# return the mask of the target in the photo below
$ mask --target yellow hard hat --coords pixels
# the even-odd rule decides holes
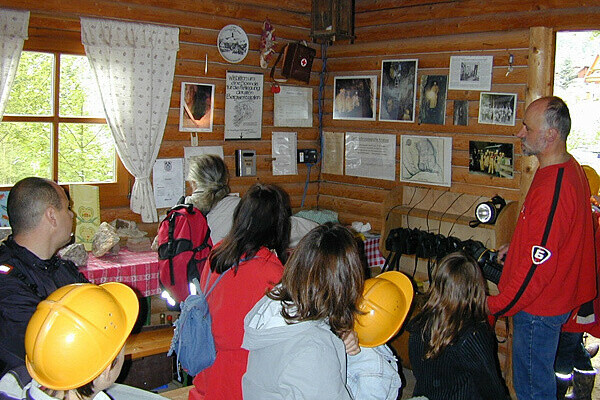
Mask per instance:
[[[91,382],[103,372],[118,355],[133,327],[137,318],[139,307],[137,296],[132,289],[122,283],[110,282],[99,286],[87,283],[67,285],[55,291],[39,304],[28,325],[25,336],[26,366],[31,376],[41,385],[54,390],[68,390],[77,388]]]
[[[582,167],[586,175],[589,184],[590,190],[592,195],[596,195],[599,193],[600,187],[600,177],[598,174],[591,166],[587,165],[582,165]]]
[[[356,314],[354,329],[358,335],[360,345],[364,347],[375,347],[385,343],[398,333],[409,311],[412,301],[414,292],[412,283],[408,277],[401,272],[393,271],[388,271],[365,281],[363,295],[358,307],[362,314]]]

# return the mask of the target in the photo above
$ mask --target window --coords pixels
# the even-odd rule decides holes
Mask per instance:
[[[557,32],[556,39],[555,73],[554,78],[554,94],[560,97],[565,101],[569,108],[572,120],[572,128],[567,141],[567,149],[582,165],[587,164],[600,173],[600,114],[597,110],[600,110],[600,31],[579,31],[575,32]]]
[[[43,52],[23,51],[0,129],[0,185],[10,185],[27,176],[37,176],[49,178],[62,184],[77,183],[111,183],[117,180],[117,158],[111,133],[105,119],[99,94],[86,56]]]

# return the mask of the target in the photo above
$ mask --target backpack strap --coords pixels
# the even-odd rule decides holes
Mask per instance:
[[[216,286],[217,284],[224,275],[230,270],[231,270],[231,267],[227,269],[227,270],[220,274],[210,287],[209,289],[208,285],[209,287],[210,277],[210,270],[208,273],[207,279],[204,288],[202,291],[206,299],[208,296]]]
[[[277,82],[281,82],[282,83],[287,81],[287,79],[274,78],[275,71],[276,67],[280,60],[283,55],[287,53],[287,50],[289,46],[288,42],[281,50],[272,68],[271,67],[270,75],[271,79],[272,79]]]

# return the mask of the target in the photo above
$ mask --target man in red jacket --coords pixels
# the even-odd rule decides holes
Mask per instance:
[[[512,355],[513,359],[513,384],[519,400],[530,399],[556,399],[556,386],[553,369],[561,328],[574,309],[594,298],[596,294],[596,271],[594,265],[593,227],[589,203],[590,193],[585,174],[579,164],[566,150],[566,141],[571,123],[568,107],[559,97],[544,97],[531,103],[526,111],[522,127],[517,136],[521,139],[523,154],[537,156],[539,165],[524,202],[510,246],[499,251],[500,260],[506,254],[503,272],[498,286],[499,294],[488,298],[489,311],[495,316],[513,316],[514,325]]]

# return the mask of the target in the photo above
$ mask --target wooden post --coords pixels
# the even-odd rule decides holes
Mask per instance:
[[[553,90],[554,59],[555,51],[555,36],[552,28],[544,27],[531,27],[530,32],[528,66],[528,77],[525,102],[526,107],[533,101],[541,97],[551,95]],[[538,159],[534,156],[524,157],[521,173],[519,210],[520,210],[531,183],[534,175],[539,165]],[[511,398],[516,398],[513,383],[512,356],[512,349],[513,329],[512,316],[507,319],[507,351],[506,364],[504,368],[505,372],[505,379],[510,392]]]
[[[525,107],[538,98],[552,94],[553,85],[555,43],[555,36],[552,28],[544,27],[532,27],[530,30],[530,37],[528,63],[528,77],[525,102]],[[524,159],[522,163],[522,171],[520,187],[521,198],[519,203],[522,205],[534,175],[539,165],[536,156],[529,156]]]

